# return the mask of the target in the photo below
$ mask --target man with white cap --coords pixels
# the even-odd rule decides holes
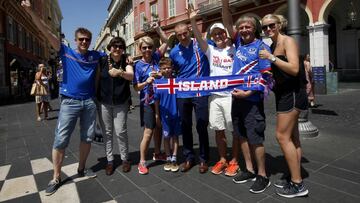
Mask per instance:
[[[226,155],[227,145],[225,133],[225,129],[233,131],[231,115],[231,111],[232,97],[231,92],[227,91],[228,92],[215,92],[211,94],[210,99],[209,121],[211,129],[215,130],[216,137],[216,141],[220,158],[220,159],[212,168],[211,172],[217,175],[225,171],[225,175],[230,176],[235,176],[239,168],[237,158],[238,160],[238,145],[239,147],[238,139],[233,139],[232,160],[227,164]],[[227,36],[224,25],[221,23],[214,23],[209,30],[211,38],[215,42],[216,47],[207,43],[202,37],[200,32],[197,27],[196,22],[197,11],[196,11],[190,6],[188,13],[193,30],[194,35],[196,38],[202,51],[205,52],[208,58],[210,67],[210,76],[217,76],[232,75],[233,65],[233,59],[235,52],[235,48]]]

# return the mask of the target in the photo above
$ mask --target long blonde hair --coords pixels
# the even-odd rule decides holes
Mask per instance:
[[[281,33],[286,33],[287,26],[288,22],[286,18],[282,15],[269,14],[265,15],[262,19],[263,22],[266,19],[271,19],[275,21],[275,23],[279,24],[280,26],[279,30],[280,30]]]

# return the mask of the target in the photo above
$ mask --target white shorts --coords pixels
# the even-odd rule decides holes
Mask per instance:
[[[217,130],[224,130],[226,129],[233,132],[233,128],[231,115],[232,97],[230,96],[224,96],[214,95],[214,94],[210,96],[209,119],[210,129]]]

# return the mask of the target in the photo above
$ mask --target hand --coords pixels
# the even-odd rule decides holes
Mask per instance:
[[[271,55],[271,53],[267,50],[264,48],[263,49],[259,51],[259,57],[262,59],[270,59]]]
[[[133,57],[129,56],[128,56],[126,60],[126,62],[127,64],[132,66],[134,63]]]
[[[151,76],[147,78],[146,83],[149,84],[154,83],[152,82],[156,79],[152,76]]]
[[[30,8],[31,6],[30,0],[24,0],[21,2],[21,6],[25,8]]]
[[[118,77],[119,72],[120,71],[114,68],[113,68],[108,71],[108,72],[111,77]]]
[[[200,10],[196,10],[195,12],[194,5],[191,3],[190,3],[188,8],[186,9],[188,16],[190,20],[195,19],[199,11]]]
[[[232,93],[232,95],[236,98],[245,98],[249,96],[250,96],[251,92],[250,90],[245,91],[243,90],[238,89],[234,89]]]

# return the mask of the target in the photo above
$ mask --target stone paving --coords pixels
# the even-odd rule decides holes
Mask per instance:
[[[332,95],[320,95],[316,98],[318,106],[311,110],[310,121],[320,129],[319,137],[308,139],[302,138],[302,144],[304,153],[302,161],[302,173],[310,192],[308,197],[292,199],[285,199],[275,194],[275,187],[271,186],[263,194],[253,194],[248,191],[251,183],[239,184],[234,184],[230,178],[223,175],[214,175],[209,172],[205,174],[199,174],[197,165],[186,173],[165,172],[161,163],[151,162],[150,174],[146,175],[139,175],[136,167],[139,157],[139,144],[143,130],[139,127],[139,109],[135,108],[129,115],[128,125],[130,148],[130,156],[133,161],[130,173],[123,173],[119,164],[120,157],[116,155],[116,163],[117,169],[112,176],[106,176],[104,169],[106,162],[103,146],[94,144],[90,153],[87,165],[97,173],[98,177],[94,179],[76,178],[76,172],[78,157],[79,131],[78,127],[74,132],[66,156],[62,173],[63,184],[57,192],[51,196],[44,196],[45,188],[52,175],[51,152],[58,110],[50,113],[51,120],[39,122],[35,121],[35,106],[34,102],[12,105],[0,106],[0,202],[149,202],[307,202],[360,202],[360,139],[359,135],[360,125],[360,84],[341,84],[339,93]],[[283,174],[287,169],[282,153],[274,137],[275,115],[273,95],[266,102],[267,127],[266,132],[266,162],[268,175],[273,182]],[[217,152],[213,131],[209,130],[211,151],[210,165],[215,164],[217,157]],[[51,102],[54,109],[58,109],[58,99]],[[195,149],[198,145],[196,131],[194,135]],[[135,105],[138,101],[136,94],[133,98]],[[232,142],[228,132],[228,143]],[[147,159],[151,159],[152,148]]]

